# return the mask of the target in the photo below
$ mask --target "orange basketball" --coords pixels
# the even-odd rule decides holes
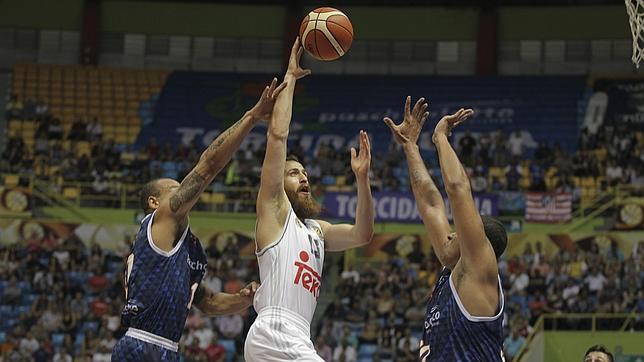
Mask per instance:
[[[327,7],[321,7],[310,12],[303,20],[300,27],[300,38],[305,49],[315,58],[321,60],[328,61],[337,59],[344,55],[350,48],[353,40],[353,27],[348,17],[343,13],[335,8]]]

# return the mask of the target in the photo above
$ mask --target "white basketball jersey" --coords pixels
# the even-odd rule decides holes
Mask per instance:
[[[324,258],[324,241],[320,225],[315,220],[307,219],[302,223],[291,208],[288,215],[280,238],[257,253],[260,275],[261,285],[256,292],[254,299],[254,307],[258,314],[265,307],[280,307],[300,315],[310,324],[314,314],[320,292],[322,271]]]

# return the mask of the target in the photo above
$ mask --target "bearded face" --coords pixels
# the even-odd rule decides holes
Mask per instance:
[[[308,185],[301,188],[303,189],[297,191],[289,190],[286,191],[287,196],[292,206],[294,211],[298,218],[303,219],[310,219],[317,218],[321,212],[321,205],[312,197]]]
[[[286,166],[284,182],[285,191],[294,211],[298,218],[303,219],[308,219],[315,218],[321,213],[321,205],[313,198],[308,180],[306,171],[300,163],[295,161],[287,161]]]

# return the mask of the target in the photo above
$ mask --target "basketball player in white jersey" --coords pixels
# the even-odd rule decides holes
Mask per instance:
[[[297,38],[292,49],[284,81],[287,85],[276,101],[269,124],[265,157],[261,173],[261,180],[257,203],[256,243],[261,282],[254,299],[254,307],[259,315],[247,334],[244,353],[246,362],[263,361],[324,361],[317,354],[310,339],[310,323],[314,314],[319,294],[324,256],[325,251],[339,251],[367,244],[372,240],[374,220],[373,205],[368,176],[370,164],[370,146],[366,132],[360,132],[360,144],[359,153],[351,148],[351,166],[356,178],[358,198],[355,225],[333,225],[324,221],[315,219],[321,208],[312,197],[305,167],[294,158],[287,158],[287,140],[292,112],[293,94],[297,80],[309,74],[309,70],[302,69],[299,64],[303,48]]]

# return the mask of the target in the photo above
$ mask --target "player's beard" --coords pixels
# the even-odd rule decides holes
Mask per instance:
[[[300,219],[311,219],[316,218],[320,215],[322,207],[312,196],[310,192],[306,198],[305,196],[297,191],[293,191],[287,190],[286,193],[289,200],[296,215]]]

